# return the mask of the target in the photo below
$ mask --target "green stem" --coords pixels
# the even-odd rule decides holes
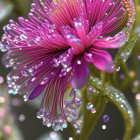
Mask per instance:
[[[122,62],[121,65],[123,71],[125,76],[129,76],[129,73],[128,68],[126,64],[127,63]]]
[[[120,103],[119,105],[116,101],[116,103],[111,101],[112,100],[109,100],[110,102],[116,105],[122,114],[125,124],[125,130],[123,140],[131,140],[132,124],[131,126],[131,123],[130,118],[127,112],[124,111],[120,105]]]
[[[83,102],[84,112],[83,124],[81,133],[80,138],[79,140],[87,140],[88,138],[95,126],[103,111],[106,105],[106,98],[105,98],[102,96],[95,94],[94,94],[91,101],[89,101],[87,97],[87,94],[84,92],[87,92],[87,89],[84,89],[83,96],[83,100],[84,98]],[[88,102],[91,102],[92,100],[92,102],[94,105],[96,109],[96,113],[94,113],[92,114],[90,110],[87,110],[87,106]]]
[[[7,140],[7,135],[3,132],[2,128],[0,128],[0,140]]]
[[[132,83],[134,79],[134,77],[126,77],[124,81],[121,83],[120,90],[123,91],[127,88],[126,87]]]
[[[76,133],[76,129],[69,123],[68,122],[68,127],[71,133],[71,135],[73,139],[73,140],[77,140]]]
[[[106,72],[104,70],[102,73],[102,89],[105,85],[106,79]]]
[[[132,75],[132,78],[129,74],[129,73],[126,63],[122,62],[121,65],[123,72],[125,76],[125,78],[121,84],[120,89],[122,91],[124,91],[129,84],[131,84],[131,82],[135,79],[135,75],[134,78]]]
[[[136,123],[135,121],[134,133],[134,137],[136,137],[139,133],[140,135],[140,106],[139,105],[140,101],[136,100],[135,101],[136,105],[135,103],[135,119]]]
[[[102,89],[102,88],[95,83],[99,82],[99,79],[97,78],[93,79],[95,80],[89,79],[89,84],[95,88],[101,91],[100,92],[100,93],[105,96],[104,98],[106,97],[108,100],[117,106],[120,111],[121,112],[125,122],[125,131],[124,135],[123,140],[129,140],[131,139],[132,123],[133,123],[132,120],[129,120],[133,118],[130,118],[130,114],[126,111],[123,109],[122,105],[116,97],[116,95],[122,99],[122,96],[125,103],[126,105],[127,103],[128,108],[131,113],[133,113],[133,109],[132,111],[131,107],[124,96],[123,93],[122,93],[116,89],[112,87],[107,84],[106,83],[105,88]]]
[[[117,75],[117,71],[115,70],[111,76],[112,76],[112,80],[113,86],[117,88],[118,87],[118,83],[116,79]]]
[[[140,20],[139,16],[140,14],[140,10],[139,5],[140,7],[140,1],[139,0],[135,0],[136,12],[136,19],[135,24],[136,26],[140,26]]]

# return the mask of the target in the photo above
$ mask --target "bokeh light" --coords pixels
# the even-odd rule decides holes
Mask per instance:
[[[19,121],[23,122],[24,120],[25,122],[25,115],[21,114],[20,116],[19,114]]]
[[[129,73],[130,77],[133,77],[131,78],[135,77],[135,72],[134,71],[130,71]]]
[[[120,78],[122,81],[125,77],[124,74],[120,74]]]
[[[10,126],[6,125],[4,127],[4,133],[6,134],[10,134],[11,133],[11,129]]]
[[[4,103],[5,102],[5,98],[4,97],[0,97],[0,103]]]
[[[140,94],[139,92],[136,96],[136,99],[139,100],[140,100]]]
[[[4,79],[1,75],[0,78],[0,84],[4,82]]]
[[[106,129],[106,125],[103,125],[102,128],[104,131]]]
[[[0,108],[0,116],[4,116],[5,112],[4,108]]]
[[[21,103],[20,99],[16,98],[15,98],[13,99],[12,100],[12,105],[15,106],[20,106],[21,104]]]
[[[71,138],[70,136],[69,140],[73,140],[72,136]]]
[[[136,82],[135,80],[133,84],[136,86],[140,85],[139,84],[139,80],[136,80]]]
[[[79,129],[75,132],[78,134],[82,133],[81,132]]]
[[[53,139],[56,139],[57,135],[57,133],[53,131],[50,133],[50,137]]]

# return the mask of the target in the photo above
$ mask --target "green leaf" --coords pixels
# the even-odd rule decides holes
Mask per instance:
[[[102,81],[97,78],[91,77],[90,76],[89,81],[90,86],[94,88],[94,92],[96,93],[97,92],[101,95],[99,96],[104,96],[104,98],[108,99],[108,101],[116,105],[122,114],[123,117],[125,122],[125,131],[124,135],[123,140],[130,140],[131,138],[131,134],[132,128],[134,125],[134,114],[132,109],[126,98],[123,93],[111,86],[107,84],[106,83],[103,89],[102,86]],[[100,103],[101,105],[101,102]]]
[[[136,41],[138,37],[138,35],[137,35],[134,37],[129,41],[128,41],[126,45],[125,45],[119,49],[117,54],[114,60],[115,68],[119,68],[122,62],[125,62],[131,54],[132,51],[136,43]]]
[[[69,123],[68,122],[68,127],[70,131],[71,135],[73,139],[73,140],[77,140],[76,132],[76,128],[75,128]]]

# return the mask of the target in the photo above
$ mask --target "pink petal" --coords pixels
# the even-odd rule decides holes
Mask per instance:
[[[101,35],[104,35],[115,30],[116,29],[121,25],[125,18],[126,11],[123,7],[123,3],[119,0],[115,0],[117,1],[113,4],[108,6],[110,7],[107,9],[110,9],[109,13],[105,16],[106,17],[101,20],[104,22],[104,26],[102,27],[104,27],[102,32]]]
[[[93,44],[93,46],[101,48],[118,48],[124,45],[126,41],[126,37],[124,33],[120,33],[122,34],[115,35],[114,37],[107,37],[100,39],[96,40]]]
[[[81,41],[85,49],[88,49],[92,44],[100,35],[102,31],[102,22],[98,22],[97,24],[93,26],[89,32],[88,34],[88,27],[89,25],[84,23],[87,21],[82,22],[76,21],[74,21],[75,28],[79,38],[80,38]]]
[[[83,44],[84,45],[85,45],[86,37],[87,33],[85,27],[87,26],[84,27],[83,23],[78,21],[75,21],[74,23],[76,31],[79,37]]]
[[[94,25],[88,34],[86,38],[86,49],[88,49],[92,44],[100,35],[102,31],[102,22],[97,23],[95,26]]]
[[[30,100],[32,100],[39,96],[45,88],[46,87],[46,83],[45,85],[39,85],[34,88],[34,90],[33,90],[28,98]]]
[[[103,50],[99,50],[92,48],[90,48],[89,53],[93,54],[92,55],[91,61],[92,60],[94,61],[92,62],[94,66],[98,68],[99,70],[106,71],[110,73],[112,73],[114,69],[113,66],[113,62],[112,58],[109,53]],[[87,62],[91,62],[88,57],[88,60],[86,55],[86,53],[84,57],[85,58]]]
[[[76,89],[80,89],[86,85],[87,85],[88,75],[89,75],[89,71],[87,63],[84,58],[83,56],[81,60],[76,59],[76,60],[73,67],[74,74],[71,78],[70,83],[72,87]]]
[[[80,39],[79,39],[71,34],[67,34],[66,36],[65,34],[65,37],[69,43],[70,45],[74,50],[74,54],[77,55],[81,54],[81,53],[85,52],[85,49]]]

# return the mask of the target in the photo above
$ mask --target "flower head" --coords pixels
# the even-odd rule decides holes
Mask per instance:
[[[44,96],[41,104],[40,111],[37,115],[38,118],[43,118],[43,121],[48,127],[52,125],[55,130],[57,130],[67,127],[66,117],[76,128],[82,125],[76,113],[76,109],[80,106],[82,99],[75,98],[76,89],[80,89],[87,84],[87,80],[89,75],[88,63],[91,63],[100,70],[109,72],[109,73],[113,72],[113,61],[110,55],[105,49],[109,48],[110,49],[118,48],[125,44],[126,40],[126,36],[125,33],[121,32],[112,37],[107,35],[119,27],[125,18],[125,10],[123,7],[123,3],[119,0],[114,1],[110,0],[54,0],[50,2],[49,0],[34,0],[31,11],[33,13],[29,13],[29,20],[19,17],[19,23],[15,23],[12,19],[9,24],[4,27],[5,34],[3,35],[1,43],[1,51],[8,51],[3,58],[3,62],[6,67],[13,67],[12,72],[7,76],[8,82],[9,93],[24,95],[25,101],[28,99],[31,100],[35,98],[44,92]],[[74,97],[71,101],[66,101],[63,103],[64,94],[68,80],[73,89],[71,93]]]

